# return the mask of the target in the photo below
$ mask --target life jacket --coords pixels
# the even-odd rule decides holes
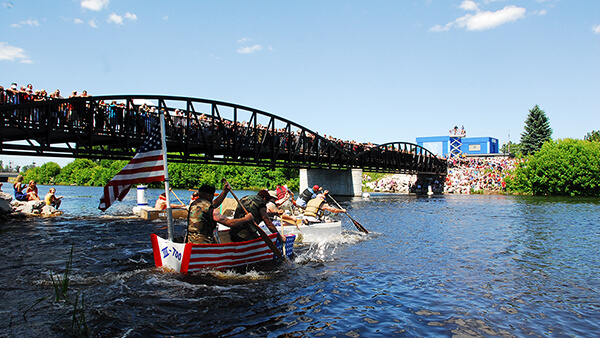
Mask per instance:
[[[277,199],[279,200],[285,198],[287,191],[287,189],[281,186],[276,188]]]
[[[314,198],[316,199],[311,199],[307,204],[307,206],[304,212],[305,217],[306,216],[311,216],[316,218],[320,218],[323,214],[323,210],[320,209],[321,205],[325,202],[323,199],[319,198]]]
[[[314,193],[312,189],[311,188],[307,188],[300,194],[299,198],[300,198],[307,202],[311,200],[312,196]]]

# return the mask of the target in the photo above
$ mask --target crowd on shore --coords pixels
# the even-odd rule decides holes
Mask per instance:
[[[464,158],[452,158],[446,159],[448,166],[448,170],[443,189],[444,193],[455,194],[468,194],[475,192],[498,193],[506,190],[506,184],[505,179],[509,172],[514,169],[519,160],[514,158],[503,157],[485,158],[481,157],[477,158]],[[363,177],[366,187],[374,191],[385,192],[406,193],[411,192],[413,187],[418,183],[415,175],[402,175],[398,174],[385,176],[378,180],[372,181],[366,173]],[[437,191],[438,187],[434,186],[432,190]]]
[[[502,157],[497,157],[493,158],[452,158],[448,159],[448,173],[445,184],[444,193],[467,194],[478,191],[493,192],[500,192],[506,190],[506,184],[505,179],[509,172],[514,169],[519,160],[514,158]]]

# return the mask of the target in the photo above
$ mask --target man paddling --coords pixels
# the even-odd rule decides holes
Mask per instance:
[[[215,187],[206,184],[201,186],[198,191],[198,198],[192,202],[189,208],[186,242],[198,244],[206,244],[217,243],[213,235],[218,223],[222,224],[233,229],[253,220],[253,215],[250,213],[241,218],[235,219],[229,219],[219,213],[218,208],[225,198],[227,194],[231,189],[228,183],[225,183],[221,194],[213,201],[215,193]]]
[[[276,233],[279,235],[281,243],[285,243],[285,238],[279,234],[275,226],[272,222],[267,213],[266,203],[273,198],[267,190],[262,190],[253,196],[245,196],[240,199],[240,203],[245,207],[249,214],[252,214],[257,224],[263,221],[271,233]],[[241,226],[233,228],[230,232],[230,237],[233,242],[241,242],[259,238],[261,237],[257,230],[254,222],[248,221]],[[235,211],[234,217],[239,217],[245,214],[244,208],[239,205]]]
[[[297,206],[301,208],[306,208],[308,201],[317,197],[317,194],[321,193],[323,194],[327,194],[328,192],[327,190],[323,191],[322,192],[323,188],[318,186],[319,185],[315,185],[311,188],[307,188],[301,193],[296,201],[296,206]]]
[[[311,225],[317,223],[323,223],[323,214],[325,210],[335,213],[346,213],[346,209],[340,209],[330,206],[325,200],[325,196],[322,194],[318,194],[316,198],[310,200],[308,203],[303,216],[303,223],[307,225]]]

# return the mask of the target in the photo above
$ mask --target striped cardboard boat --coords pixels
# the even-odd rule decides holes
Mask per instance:
[[[262,262],[271,261],[275,259],[272,251],[261,238],[243,242],[231,243],[207,244],[177,243],[160,237],[152,233],[151,238],[155,263],[157,267],[165,267],[184,274],[209,269],[221,270],[255,264]],[[289,258],[293,253],[293,245],[296,235],[286,235],[285,251],[282,251]],[[282,245],[277,238],[277,234],[270,234],[269,237],[276,245],[281,250],[283,250]]]

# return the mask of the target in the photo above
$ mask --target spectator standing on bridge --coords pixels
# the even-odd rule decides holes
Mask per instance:
[[[297,206],[301,208],[306,208],[307,206],[308,201],[317,197],[317,194],[322,193],[325,195],[329,192],[327,190],[323,191],[322,187],[317,186],[319,185],[315,185],[311,188],[307,188],[301,193],[296,201],[296,206]]]

